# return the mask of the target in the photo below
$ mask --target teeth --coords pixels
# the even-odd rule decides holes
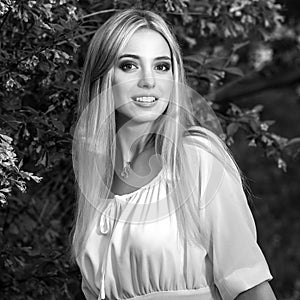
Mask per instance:
[[[156,100],[156,98],[151,96],[149,97],[137,97],[136,96],[135,101],[140,102],[145,102],[149,103],[157,101]]]

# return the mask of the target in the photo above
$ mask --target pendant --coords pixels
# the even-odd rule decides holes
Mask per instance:
[[[122,176],[120,177],[127,178],[128,178],[130,169],[130,166],[131,162],[126,162],[126,163],[120,174]]]

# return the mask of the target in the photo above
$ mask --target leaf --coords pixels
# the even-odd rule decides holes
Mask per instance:
[[[53,120],[51,120],[53,124],[55,127],[56,128],[61,131],[64,132],[65,128],[65,127],[61,121],[59,120],[51,119]]]
[[[235,115],[241,115],[242,112],[240,108],[236,105],[232,103],[230,103],[232,113]]]
[[[52,24],[52,28],[56,29],[55,30],[55,31],[60,32],[60,31],[63,32],[65,28],[63,26],[56,23],[57,24],[53,23]]]
[[[262,105],[256,105],[252,110],[252,112],[257,113],[261,112],[264,108],[264,106]]]
[[[297,138],[294,138],[288,141],[286,145],[287,146],[298,144],[300,145],[300,137],[295,137]]]
[[[42,71],[46,73],[47,72],[49,72],[50,68],[51,67],[49,62],[45,61],[41,61],[39,64],[39,69]]]
[[[182,37],[184,38],[187,43],[188,43],[189,47],[190,48],[194,47],[197,43],[196,39],[194,38],[192,38],[187,36]]]
[[[23,106],[23,109],[20,111],[26,111],[26,110],[33,114],[34,116],[38,116],[39,114],[39,112],[33,108],[29,106]]]
[[[232,136],[237,132],[239,128],[239,124],[237,123],[232,123],[228,125],[226,129],[227,135]]]
[[[22,158],[19,163],[18,168],[19,170],[23,165],[23,158]]]
[[[194,55],[186,56],[185,55],[184,60],[188,61],[195,62],[201,65],[205,62],[206,56],[201,54],[198,54]]]
[[[228,59],[226,56],[215,56],[211,57],[208,57],[205,62],[205,66],[207,67],[221,68]],[[222,71],[223,73],[223,70]]]
[[[18,123],[20,123],[20,122],[16,120],[13,116],[9,115],[0,115],[0,120],[1,120],[9,124],[9,126],[13,128],[14,130],[18,130]]]
[[[263,122],[268,125],[269,126],[270,126],[276,123],[276,121],[272,120],[267,120]]]
[[[248,41],[241,43],[233,44],[232,50],[235,52],[240,49],[244,47],[249,44],[249,41]]]
[[[41,165],[45,167],[46,167],[48,161],[48,157],[47,152],[44,152],[43,154],[39,159],[35,165],[36,166]]]
[[[244,76],[244,75],[243,71],[239,68],[235,67],[228,67],[224,69],[225,72],[236,75],[240,76]]]
[[[65,72],[61,70],[58,70],[55,75],[55,80],[58,82],[63,82],[65,78]]]
[[[249,124],[252,129],[254,132],[258,132],[260,127],[259,123],[253,119],[250,119]]]
[[[284,152],[285,150],[287,154],[295,158],[300,154],[300,137],[296,137],[288,141],[284,147],[283,148]]]
[[[10,193],[12,188],[10,187],[6,188],[4,188],[0,189],[1,192],[6,193]]]
[[[47,114],[55,109],[55,106],[51,104],[48,108],[48,110],[44,113]]]

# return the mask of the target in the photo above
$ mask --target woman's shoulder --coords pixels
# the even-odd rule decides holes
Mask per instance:
[[[223,140],[216,134],[210,130],[206,128],[198,126],[193,126],[187,129],[185,136],[183,138],[183,145],[186,152],[188,156],[192,157],[190,161],[201,161],[202,168],[211,168],[213,167],[219,169],[225,169],[233,171],[236,173],[237,169],[236,163],[230,151]]]
[[[220,154],[227,150],[227,148],[225,144],[219,136],[210,130],[206,128],[199,126],[191,126],[186,130],[184,135],[183,138],[183,145],[187,148],[194,149],[195,151],[200,150],[208,151],[210,153],[216,153],[216,152]]]

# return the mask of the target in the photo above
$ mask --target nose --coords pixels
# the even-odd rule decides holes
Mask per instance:
[[[154,87],[155,85],[155,79],[151,71],[146,71],[148,72],[144,72],[141,74],[141,78],[139,80],[138,86],[142,88],[146,88],[149,89]]]

